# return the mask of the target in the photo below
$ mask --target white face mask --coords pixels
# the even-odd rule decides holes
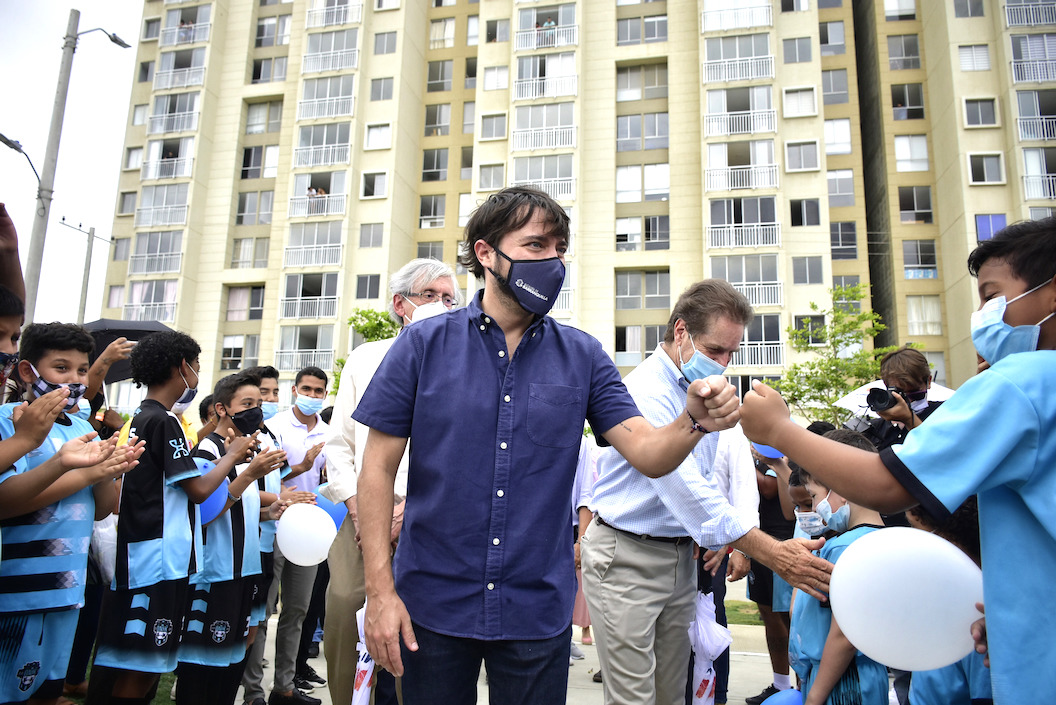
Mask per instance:
[[[447,313],[449,309],[442,301],[436,301],[419,306],[404,296],[404,300],[408,303],[415,307],[409,319],[411,323],[419,322],[428,318]]]

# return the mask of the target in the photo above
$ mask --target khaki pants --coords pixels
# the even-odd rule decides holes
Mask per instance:
[[[350,703],[352,697],[358,654],[357,645],[359,638],[356,612],[365,604],[364,567],[362,554],[355,541],[355,524],[348,516],[342,524],[328,556],[331,574],[326,596],[326,624],[324,630],[324,654],[326,659],[328,688],[333,703]]]
[[[695,613],[696,568],[692,557],[693,545],[690,541],[679,545],[635,537],[593,521],[581,541],[582,575],[602,671],[606,705],[684,705],[690,653],[688,630]]]

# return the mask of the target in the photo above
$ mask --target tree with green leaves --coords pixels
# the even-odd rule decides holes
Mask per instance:
[[[387,339],[393,337],[398,333],[399,329],[387,312],[366,308],[354,308],[347,324],[360,335],[364,342],[370,342]],[[335,361],[334,371],[334,382],[332,394],[336,394],[340,385],[340,378],[345,362],[345,358],[340,358]]]
[[[839,427],[849,413],[834,403],[851,391],[878,378],[880,370],[880,358],[899,346],[873,348],[870,341],[886,328],[876,311],[862,309],[861,302],[866,296],[867,288],[861,284],[847,287],[835,287],[830,290],[832,303],[825,309],[811,301],[811,317],[805,318],[800,326],[788,328],[790,346],[795,352],[811,354],[810,359],[790,365],[777,385],[786,402],[800,415],[810,420],[828,421]]]

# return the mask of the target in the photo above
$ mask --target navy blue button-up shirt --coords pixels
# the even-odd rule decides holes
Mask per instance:
[[[559,634],[570,625],[575,586],[569,507],[584,420],[600,433],[639,413],[611,360],[594,337],[544,316],[532,324],[510,358],[502,329],[481,310],[479,294],[467,307],[408,326],[393,344],[353,414],[355,420],[390,435],[411,438],[406,513],[394,564],[395,585],[413,620],[430,630],[454,636],[490,640],[550,638]]]

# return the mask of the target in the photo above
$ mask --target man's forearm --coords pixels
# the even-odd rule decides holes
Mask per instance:
[[[394,500],[393,483],[380,468],[375,469],[366,463],[359,478],[356,502],[364,561],[365,584],[367,596],[392,591],[394,587],[391,566],[391,555],[390,532],[393,516]]]

